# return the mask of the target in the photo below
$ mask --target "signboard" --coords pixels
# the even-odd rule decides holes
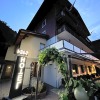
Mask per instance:
[[[10,91],[9,98],[11,98],[11,99],[20,95],[21,95],[22,87],[23,80],[25,68],[26,58],[25,56],[18,56],[16,62],[15,69],[13,77]]]
[[[28,55],[28,51],[24,51],[24,50],[19,49],[15,52],[19,55],[29,56]]]

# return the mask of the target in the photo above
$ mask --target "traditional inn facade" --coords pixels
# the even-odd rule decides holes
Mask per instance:
[[[6,55],[5,60],[9,61],[14,62],[14,67],[13,65],[11,77],[12,79],[14,76],[15,70],[17,66],[16,65],[17,59],[19,55],[19,54],[15,52],[19,49],[23,51],[20,52],[28,53],[26,57],[25,64],[25,69],[23,72],[23,81],[22,86],[23,88],[28,86],[30,81],[30,76],[31,66],[32,62],[37,62],[38,60],[38,55],[41,50],[48,48],[54,47],[58,49],[59,51],[63,51],[68,59],[67,60],[69,71],[71,67],[71,70],[73,77],[77,77],[77,76],[89,74],[89,75],[94,74],[96,74],[96,67],[100,69],[100,63],[98,58],[93,56],[92,54],[94,54],[92,45],[90,40],[87,38],[90,34],[81,17],[77,10],[73,7],[72,6],[70,2],[66,0],[54,0],[56,1],[48,0],[44,0],[44,1],[40,8],[34,17],[29,25],[26,30],[21,29],[19,31],[15,41],[14,45],[9,47]],[[59,88],[62,84],[62,76],[60,72],[59,72],[56,63],[51,63],[53,64],[47,65],[41,69],[41,80],[46,83],[57,88]],[[2,91],[2,95],[5,96],[9,95],[9,91],[11,91],[10,87],[7,92]],[[13,80],[10,79],[9,87],[13,86],[10,84]],[[37,69],[33,69],[34,74],[36,70]],[[34,76],[33,81],[33,83],[35,78]],[[5,83],[7,84],[6,87],[9,83]]]

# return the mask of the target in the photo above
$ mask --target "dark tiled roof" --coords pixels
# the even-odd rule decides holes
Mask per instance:
[[[67,0],[65,0],[61,0],[63,1],[57,0],[44,0],[43,4],[41,6],[34,17],[33,18],[28,27],[27,26],[27,30],[31,30],[30,31],[34,30],[35,26],[37,26],[38,23],[43,20],[43,19],[46,15],[51,9],[56,2],[59,1],[60,1],[60,3],[63,3],[61,4],[65,3],[65,1],[66,1],[66,3],[67,7],[70,8],[72,4]],[[80,15],[75,7],[73,7],[73,10],[72,8],[71,12],[72,13],[68,12],[69,14],[74,13],[76,13],[78,17],[78,21],[79,19],[82,23],[83,30],[85,31],[84,34],[86,34],[88,37],[90,34],[85,24]],[[74,15],[73,18],[74,20]]]

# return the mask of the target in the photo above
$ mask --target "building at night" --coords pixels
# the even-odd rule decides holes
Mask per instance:
[[[23,88],[29,86],[30,79],[31,65],[34,62],[38,62],[38,55],[41,50],[48,48],[54,47],[58,49],[59,51],[63,51],[68,59],[67,60],[68,66],[71,65],[73,77],[77,77],[81,75],[87,75],[96,74],[96,68],[100,68],[100,59],[95,53],[93,43],[87,38],[90,34],[88,30],[79,13],[76,8],[72,6],[72,5],[69,1],[65,0],[53,0],[55,1],[49,0],[44,0],[43,4],[41,6],[32,20],[28,26],[26,30],[22,29],[18,32],[14,45],[11,45],[8,49],[5,58],[5,60],[11,61],[15,62],[10,73],[12,75],[7,75],[11,77],[9,81],[10,83],[9,87],[7,81],[6,84],[6,88],[10,87],[9,88],[7,92],[3,92],[5,91],[3,89],[1,94],[0,92],[1,97],[11,95],[9,96],[14,97],[14,94],[10,93],[16,90],[17,92]],[[56,64],[52,63],[51,65],[48,65],[41,69],[41,72],[40,79],[44,82],[54,87],[59,88],[62,84],[62,76],[60,72],[59,72]],[[18,74],[20,70],[22,70],[23,75],[22,75],[21,79],[21,83],[17,80]],[[36,68],[34,68],[33,71],[34,74],[33,83],[35,79],[35,74]],[[23,62],[23,69],[19,69],[22,67],[21,65],[20,67],[21,62],[22,60]],[[69,64],[69,59],[71,62],[71,64]],[[9,66],[5,68],[6,70]],[[2,86],[4,86],[3,83]],[[25,58],[20,58],[23,57]]]

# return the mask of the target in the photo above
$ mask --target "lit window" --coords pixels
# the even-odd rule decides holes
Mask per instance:
[[[46,30],[45,29],[42,33],[42,34],[46,34]]]
[[[14,68],[12,64],[5,64],[2,72],[1,79],[10,79],[12,77],[13,71]]]
[[[78,66],[76,64],[72,64],[73,68],[73,71],[74,69],[77,74],[78,74]]]
[[[42,23],[42,29],[46,24],[46,18]]]
[[[40,50],[44,48],[45,46],[45,44],[41,43],[40,44]]]

